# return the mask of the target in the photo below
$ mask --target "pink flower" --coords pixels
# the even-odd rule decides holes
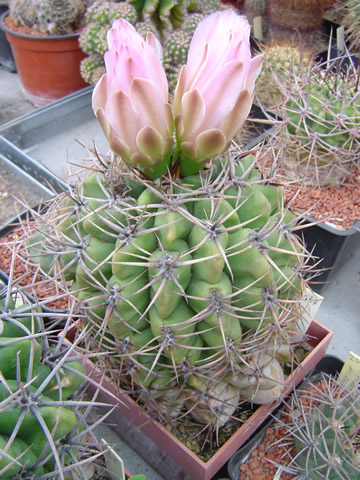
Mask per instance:
[[[137,166],[151,176],[157,176],[166,171],[166,164],[163,159],[169,152],[173,144],[173,113],[168,101],[168,84],[164,70],[161,63],[162,50],[159,41],[150,33],[145,41],[133,26],[124,19],[115,20],[107,38],[109,49],[105,54],[105,62],[106,72],[94,89],[92,101],[92,107],[109,142],[111,150],[118,155],[130,166]]]
[[[250,27],[246,17],[238,15],[230,9],[209,15],[198,25],[191,42],[186,65],[182,67],[175,93],[174,102],[177,148],[182,151],[182,165],[184,173],[193,173],[199,170],[206,159],[222,153],[227,149],[232,139],[247,118],[252,104],[255,81],[262,67],[263,56],[259,55],[251,59],[249,39]]]

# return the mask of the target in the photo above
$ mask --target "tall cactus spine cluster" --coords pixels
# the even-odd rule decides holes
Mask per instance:
[[[65,281],[69,282],[89,325],[94,333],[89,342],[89,349],[106,349],[134,393],[148,399],[154,399],[162,417],[172,410],[175,417],[185,410],[199,421],[219,427],[229,419],[241,401],[260,403],[271,402],[281,394],[284,384],[284,374],[277,358],[279,349],[286,348],[290,359],[293,327],[299,319],[305,285],[302,275],[307,254],[294,232],[296,220],[284,205],[283,190],[265,181],[253,166],[254,158],[249,156],[229,166],[225,159],[219,160],[201,174],[180,178],[170,176],[161,182],[150,182],[115,164],[96,168],[70,195],[57,199],[47,214],[46,223],[53,226],[38,242],[37,249],[42,252],[43,268],[50,263],[56,265],[57,275]]]

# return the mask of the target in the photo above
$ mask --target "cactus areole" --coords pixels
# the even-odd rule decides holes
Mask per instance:
[[[168,86],[161,60],[161,45],[151,33],[145,41],[127,21],[117,19],[108,35],[109,49],[105,55],[106,72],[93,91],[93,107],[114,154],[111,158],[99,156],[99,161],[90,174],[66,195],[58,197],[50,209],[49,229],[42,242],[31,242],[30,255],[37,256],[43,269],[50,264],[71,287],[81,306],[90,335],[88,348],[106,349],[117,362],[114,369],[145,402],[162,417],[189,415],[199,421],[217,428],[230,419],[240,402],[270,403],[279,398],[284,386],[284,375],[278,359],[291,358],[294,325],[301,315],[301,297],[305,284],[302,275],[307,255],[294,231],[297,219],[285,206],[283,189],[266,182],[254,166],[254,156],[245,154],[236,159],[225,153],[233,136],[241,127],[250,110],[255,82],[261,68],[262,56],[250,58],[248,20],[229,9],[207,16],[198,26],[191,41],[187,64],[181,68],[172,105],[168,101]]]

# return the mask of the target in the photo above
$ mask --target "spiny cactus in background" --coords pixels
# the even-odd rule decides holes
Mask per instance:
[[[85,3],[81,0],[34,0],[10,0],[9,7],[11,17],[16,25],[22,25],[39,30],[42,33],[48,33],[53,35],[70,33],[79,28],[86,9]]]
[[[340,185],[353,170],[353,166],[359,166],[360,154],[360,132],[359,127],[360,115],[359,75],[348,56],[334,60],[330,65],[315,65],[300,81],[289,84],[287,90],[288,100],[280,110],[280,114],[285,120],[282,134],[277,137],[279,144],[283,146],[284,153],[282,161],[282,166],[289,177],[300,180],[306,184],[318,186]],[[350,60],[350,67],[344,71],[342,65],[345,60]]]
[[[258,102],[268,109],[275,109],[285,101],[284,85],[290,84],[300,78],[303,70],[308,70],[311,60],[311,55],[307,52],[293,44],[272,44],[263,46],[261,50],[264,55],[264,60],[263,67],[256,84],[255,93]]]
[[[285,440],[294,441],[296,454],[288,467],[282,465],[283,469],[288,471],[300,478],[309,478],[313,480],[332,479],[360,479],[360,448],[359,444],[360,426],[360,392],[358,384],[352,387],[338,378],[322,374],[319,378],[314,378],[303,392],[295,392],[292,396],[286,411],[286,419],[283,425],[287,433]]]
[[[189,0],[127,0],[130,4],[134,6],[138,13],[138,20],[143,21],[150,21],[155,25],[158,32],[164,32],[180,27],[184,19]]]
[[[346,28],[346,33],[348,40],[350,44],[349,46],[350,50],[354,53],[359,53],[360,47],[360,2],[356,0],[348,0],[344,5],[343,9],[344,13],[343,23]]]
[[[79,393],[79,389],[86,378],[85,371],[76,355],[74,346],[70,349],[50,330],[44,326],[48,316],[43,313],[39,304],[30,302],[19,290],[10,285],[0,285],[0,443],[0,478],[38,478],[44,474],[46,478],[63,479],[69,474],[83,476],[89,464],[100,455],[93,441],[87,438],[93,427],[87,424],[93,401],[83,401]]]
[[[157,33],[156,29],[153,23],[149,21],[138,21],[137,23],[136,21],[135,27],[138,33],[145,39],[146,39],[148,33],[150,32],[156,35]]]
[[[173,91],[175,88],[180,68],[186,63],[187,56],[193,32],[188,32],[184,30],[176,30],[169,35],[164,45],[164,52],[163,63],[168,79],[170,91]]]
[[[101,77],[105,72],[105,68],[103,60],[103,56],[95,54],[90,55],[81,62],[80,68],[80,72],[82,77],[87,83],[91,84],[95,84]]]
[[[92,173],[69,196],[62,196],[51,206],[44,222],[53,226],[38,244],[38,249],[49,254],[57,265],[57,273],[72,284],[72,289],[87,317],[84,327],[88,322],[97,333],[90,339],[89,348],[107,349],[115,365],[120,362],[122,373],[137,394],[150,393],[160,407],[163,401],[177,406],[175,413],[184,407],[185,398],[190,412],[198,419],[203,415],[204,422],[219,426],[229,418],[241,399],[266,404],[281,394],[284,380],[281,368],[275,358],[281,344],[288,345],[293,330],[286,327],[297,322],[304,283],[302,275],[306,253],[293,231],[297,219],[284,207],[283,190],[267,183],[253,167],[254,158],[250,156],[234,162],[234,168],[229,170],[225,159],[218,161],[209,171],[177,180],[169,178],[160,185],[145,181],[125,169],[116,177],[114,165]],[[255,358],[262,352],[268,352],[261,362]],[[264,378],[263,384],[257,380],[259,375]],[[115,360],[120,350],[122,359]]]
[[[89,55],[94,55],[103,56],[107,49],[107,39],[106,41],[107,32],[115,19],[122,18],[133,24],[134,24],[137,18],[137,14],[135,8],[131,5],[125,2],[116,3],[114,2],[105,2],[102,0],[97,0],[88,10],[86,16],[86,26],[80,34],[79,43],[82,50]],[[86,72],[86,66],[84,68]]]

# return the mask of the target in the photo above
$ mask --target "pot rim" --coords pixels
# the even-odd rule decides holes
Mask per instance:
[[[4,21],[6,17],[10,14],[9,9],[0,16],[0,29],[7,33],[16,37],[29,39],[33,39],[35,41],[57,40],[61,40],[75,38],[79,37],[80,33],[81,32],[64,34],[50,35],[43,34],[39,35],[33,35],[16,31],[11,29],[5,25]]]

